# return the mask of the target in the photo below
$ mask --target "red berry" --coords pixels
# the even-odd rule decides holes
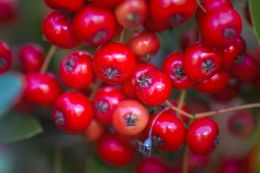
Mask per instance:
[[[89,141],[96,141],[100,138],[101,138],[105,131],[104,127],[96,120],[94,119],[93,118],[89,125],[86,129],[84,133],[84,137]]]
[[[88,52],[84,51],[77,51],[69,54],[64,57],[59,67],[59,76],[63,83],[68,86],[77,89],[81,89],[85,87],[91,83],[93,79],[93,73],[91,56]]]
[[[193,28],[193,29],[188,30],[183,33],[180,40],[180,45],[183,51],[184,50],[186,49],[190,46],[199,40],[199,34],[198,30]]]
[[[183,56],[183,64],[184,70],[189,78],[196,81],[200,81],[209,78],[215,74],[219,69],[220,68],[222,59],[220,55],[210,49],[206,47],[200,43],[196,43],[186,49]]]
[[[56,126],[62,130],[69,133],[79,133],[84,131],[89,125],[92,119],[93,115],[93,109],[90,101],[82,94],[78,92],[74,91],[67,91],[60,95],[59,97],[53,105],[52,116]]]
[[[146,72],[139,76],[136,80],[136,92],[139,99],[145,104],[150,106],[154,106],[162,104],[165,100],[167,100],[171,93],[171,88],[172,90],[170,78],[164,73],[158,70],[151,70],[147,72]]]
[[[151,117],[150,119],[146,130],[147,134],[149,133],[151,127],[152,129],[152,136],[153,144],[159,148],[160,150],[169,151],[174,151],[178,149],[183,145],[185,138],[185,128],[183,124],[176,116],[175,112],[174,112],[169,109],[167,109]],[[157,115],[158,117],[159,118],[155,119]],[[154,124],[153,126],[151,125]]]
[[[112,116],[115,108],[119,103],[125,99],[124,93],[120,89],[113,87],[108,87],[110,86],[106,87],[103,87],[98,89],[93,99],[93,102],[95,114],[96,119],[103,124],[108,125],[110,125],[112,121]]]
[[[87,5],[82,9],[78,12],[77,12],[73,18],[72,25],[73,31],[75,35],[78,39],[87,43],[87,44],[94,45],[100,45],[112,39],[117,33],[118,29],[118,25],[114,16],[112,12],[108,9],[96,6],[91,5]]]
[[[27,44],[23,46],[20,51],[20,56],[23,68],[24,71],[28,73],[31,72],[39,72],[43,64],[44,60],[44,53],[43,49],[40,45],[36,44]]]
[[[12,56],[11,51],[9,47],[5,42],[1,41],[0,42],[0,74],[7,72],[11,67],[12,65],[13,59],[12,61]]]
[[[137,166],[135,173],[168,173],[169,169],[168,171],[168,167],[167,165],[164,161],[157,157],[148,157],[150,158],[145,158],[140,161]]]
[[[113,125],[118,132],[125,135],[137,135],[142,132],[145,128],[148,122],[149,118],[149,114],[147,110],[143,105],[138,102],[134,100],[126,100],[121,102],[120,102],[115,109],[113,113]]]
[[[201,36],[203,40],[208,46],[221,47],[225,47],[229,45],[233,42],[240,36],[242,29],[242,24],[241,19],[239,15],[234,9],[226,7],[221,7],[216,10],[208,11],[206,15],[204,17],[200,25]]]
[[[70,49],[78,45],[78,42],[73,35],[71,28],[71,21],[70,21],[68,16],[60,12],[56,11],[54,11],[46,17],[43,23],[42,29],[45,36],[51,43],[59,47],[67,49]]]
[[[36,104],[45,105],[49,105],[53,103],[59,95],[61,90],[61,88],[56,78],[53,74],[47,73],[49,74],[31,73],[26,75],[26,82],[27,84],[25,90],[24,96],[26,100]]]
[[[163,71],[170,77],[172,84],[173,88],[180,89],[187,89],[193,86],[193,82],[194,83],[186,74],[183,67],[183,53],[181,52],[176,52],[167,56],[163,64]]]
[[[230,77],[229,73],[223,72],[218,72],[210,78],[202,81],[196,84],[195,87],[198,91],[208,93],[215,93],[222,90],[223,89],[227,86],[229,81]]]
[[[215,147],[218,142],[218,135],[219,131],[218,126],[215,121],[209,118],[201,118],[203,119],[198,119],[194,121],[193,121],[188,130],[187,135],[187,144],[190,150],[195,153],[202,155],[206,155],[210,153]]]
[[[3,0],[1,1],[0,2],[0,22],[6,22],[11,20],[15,17],[17,9],[17,2],[14,0]]]
[[[222,159],[221,158],[222,162],[223,163],[221,163],[217,172],[218,173],[243,173],[248,172],[248,170],[246,164],[248,162],[241,161],[243,160],[239,160],[236,158],[225,158],[224,160]]]
[[[121,43],[114,42],[110,42],[108,43],[103,45],[99,48],[96,51],[93,58],[93,64],[94,70],[97,76],[103,80],[104,82],[112,84],[119,84],[125,82],[132,74],[133,73],[136,66],[136,58],[131,49],[125,45]]]
[[[115,15],[119,24],[126,28],[128,28],[140,26],[143,24],[146,19],[148,15],[148,6],[146,1],[144,0],[126,0],[116,7],[115,11]]]
[[[112,165],[113,166],[124,166],[128,164],[134,159],[135,153],[136,152],[134,148],[130,145],[129,141],[124,140],[119,137],[120,136],[110,135],[105,135],[107,136],[103,136],[100,140],[99,139],[96,145],[96,151],[100,158],[108,164]]]
[[[91,3],[97,5],[102,6],[108,8],[114,8],[118,6],[118,5],[124,1],[125,0],[91,0]]]
[[[150,58],[158,52],[160,47],[160,41],[156,34],[154,32],[148,31],[143,31],[133,36],[128,42],[129,47],[131,48],[139,60],[146,60]]]
[[[82,7],[84,6],[85,2],[85,0],[45,0],[45,3],[50,7],[56,9],[67,10],[71,12],[74,12],[78,10]]]

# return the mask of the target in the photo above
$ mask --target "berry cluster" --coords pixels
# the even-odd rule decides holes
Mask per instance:
[[[44,50],[38,44],[28,44],[23,46],[20,51],[20,59],[25,76],[24,101],[43,106],[51,106],[53,123],[64,132],[75,134],[82,133],[89,141],[96,141],[96,152],[108,164],[121,166],[129,163],[133,160],[137,150],[146,156],[150,156],[154,145],[160,151],[175,151],[179,149],[185,144],[192,153],[203,155],[209,155],[219,142],[219,128],[214,119],[207,117],[220,112],[193,113],[184,102],[184,96],[178,100],[170,100],[172,92],[179,90],[195,89],[199,92],[210,94],[217,100],[228,101],[238,95],[240,87],[245,84],[250,84],[256,88],[260,88],[260,70],[256,67],[260,63],[251,55],[247,51],[245,40],[241,37],[242,23],[240,15],[229,0],[190,0],[174,1],[152,0],[92,0],[88,2],[81,0],[45,0],[46,4],[53,9],[45,18],[42,25],[43,35],[53,45],[44,61]],[[191,19],[194,14],[198,25],[198,31],[189,31],[183,35],[180,44],[183,50],[172,52],[166,56],[160,70],[148,61],[158,53],[161,46],[158,33],[180,25]],[[254,130],[254,121],[251,114],[246,111],[235,113],[229,121],[229,127],[234,134],[240,137],[248,137]],[[11,68],[12,60],[12,55],[7,43],[0,42],[0,73],[4,73]],[[46,72],[49,63],[57,48],[74,50],[63,57],[59,65],[58,74]],[[156,158],[150,158],[140,163],[137,172],[142,173],[149,171],[149,164],[154,164],[158,172],[166,172],[167,168]],[[83,44],[94,48],[94,52],[77,49]],[[148,164],[148,168],[144,168],[144,164]]]

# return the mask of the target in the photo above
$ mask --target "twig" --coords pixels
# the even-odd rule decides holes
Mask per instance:
[[[51,60],[53,57],[58,48],[56,46],[52,45],[48,52],[43,64],[41,70],[40,71],[41,73],[45,73],[46,72]]]

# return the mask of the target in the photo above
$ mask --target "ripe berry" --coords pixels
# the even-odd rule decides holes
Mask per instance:
[[[100,158],[105,162],[113,166],[124,166],[128,164],[134,159],[135,153],[136,152],[134,148],[130,145],[129,141],[127,141],[123,139],[118,136],[112,135],[105,135],[107,136],[103,136],[100,140],[99,139],[96,145],[96,151]]]
[[[183,23],[192,17],[196,9],[196,1],[194,0],[171,1],[158,0],[152,0],[149,2],[150,8],[150,16],[152,20],[157,21],[158,21],[164,25],[165,24],[170,27],[172,27],[180,24]]]
[[[25,89],[24,96],[26,100],[36,104],[45,105],[49,105],[53,103],[59,95],[61,90],[61,88],[56,78],[53,74],[47,73],[49,74],[31,73],[26,75],[26,82],[27,84]]]
[[[165,110],[164,110],[156,115],[152,116],[149,121],[146,131],[147,135],[149,132],[151,127],[152,129],[152,136],[153,144],[159,148],[160,150],[167,151],[174,151],[180,148],[184,142],[185,138],[185,128],[183,124],[176,116],[175,112],[174,112],[169,109]],[[158,116],[157,120],[156,116]]]
[[[146,60],[150,58],[158,52],[160,47],[160,41],[156,34],[154,32],[148,31],[143,31],[133,36],[128,42],[129,47],[131,48],[139,60]]]
[[[103,87],[98,89],[93,99],[93,103],[95,114],[96,119],[103,124],[108,125],[110,125],[112,121],[112,116],[115,108],[119,103],[125,99],[124,92],[123,94],[122,90],[114,87],[106,86],[108,87]]]
[[[17,9],[17,2],[14,0],[3,0],[1,1],[0,2],[0,22],[6,22],[11,20],[15,17]]]
[[[135,173],[167,173],[169,172],[167,164],[162,160],[158,157],[147,157],[149,158],[144,158],[138,163]]]
[[[116,7],[121,3],[125,0],[91,0],[91,3],[97,5],[108,8],[114,8]]]
[[[219,69],[221,65],[221,61],[222,59],[220,55],[210,49],[206,47],[200,43],[196,43],[186,49],[183,56],[183,64],[184,70],[189,78],[196,81],[200,81],[209,78],[215,74]]]
[[[247,167],[248,167],[247,162],[248,162],[250,161],[246,161],[246,162],[242,160],[236,159],[238,158],[234,158],[230,157],[232,158],[227,158],[221,159],[222,161],[218,169],[217,173],[244,173],[249,171]]]
[[[43,64],[44,58],[44,53],[43,49],[40,45],[36,44],[27,44],[23,46],[20,51],[20,56],[22,64],[23,70],[28,73],[31,72],[39,72]]]
[[[163,71],[170,77],[172,84],[173,88],[180,89],[187,89],[193,86],[193,82],[194,83],[186,74],[183,67],[183,53],[181,52],[176,52],[167,56],[163,64]]]
[[[202,39],[208,46],[223,47],[230,45],[233,42],[240,36],[242,29],[242,24],[241,19],[239,15],[234,9],[226,7],[221,7],[216,10],[208,11],[207,13],[200,24],[200,30]]]
[[[89,125],[86,129],[84,133],[84,137],[89,141],[96,141],[104,134],[105,130],[103,126],[95,119],[92,119],[92,120]]]
[[[198,91],[208,93],[215,93],[222,90],[223,89],[227,86],[229,81],[230,77],[229,73],[223,72],[219,72],[215,74],[210,78],[205,80],[204,80],[196,84],[195,87]]]
[[[239,96],[240,94],[240,87],[237,81],[234,82],[232,78],[229,81],[227,86],[223,89],[217,92],[212,95],[214,100],[218,101],[219,102],[229,102],[233,99]]]
[[[148,6],[146,1],[144,0],[126,0],[116,7],[115,11],[115,15],[119,24],[126,28],[128,28],[140,26],[143,24],[146,19],[148,15]]]
[[[93,57],[93,67],[95,72],[97,76],[103,80],[104,82],[112,84],[119,84],[125,82],[132,74],[133,73],[136,66],[136,58],[131,49],[125,45],[121,43],[114,42],[110,42],[108,43],[103,45],[97,49]]]
[[[93,73],[91,56],[88,52],[84,51],[75,51],[65,56],[60,64],[59,69],[59,76],[62,82],[66,85],[73,88],[77,89],[81,89],[85,87],[91,83],[93,79]]]
[[[66,49],[70,49],[78,45],[78,42],[73,35],[71,28],[71,22],[68,16],[63,13],[56,11],[54,11],[46,17],[43,23],[42,29],[45,36],[51,43],[59,47]]]
[[[194,121],[193,121],[188,130],[187,135],[187,144],[190,150],[195,153],[202,155],[206,155],[210,153],[215,147],[218,142],[218,135],[219,131],[218,126],[215,121],[209,118],[201,118],[203,119],[198,119]]]
[[[73,31],[75,35],[78,39],[87,43],[87,44],[94,45],[100,45],[110,40],[114,37],[117,32],[118,28],[118,23],[117,25],[116,20],[112,12],[108,9],[96,6],[91,5],[87,5],[78,12],[77,12],[73,18],[72,25]]]
[[[136,135],[142,132],[145,128],[148,122],[149,118],[149,114],[145,107],[141,104],[138,102],[134,100],[126,100],[121,102],[120,102],[115,109],[113,113],[113,125],[118,132],[125,135]]]
[[[93,115],[93,109],[91,104],[89,100],[82,94],[78,92],[74,91],[67,91],[60,95],[59,97],[54,104],[52,110],[52,117],[57,127],[62,130],[69,133],[79,133],[84,131],[89,125],[92,119]]]
[[[150,106],[154,106],[162,104],[169,97],[171,93],[171,82],[169,77],[164,73],[158,70],[151,70],[139,76],[136,80],[136,92],[139,99],[145,104]]]
[[[12,65],[13,59],[12,61],[12,56],[11,51],[9,47],[5,42],[1,41],[0,42],[0,74],[7,72],[11,67]]]
[[[228,121],[228,128],[229,130],[232,134],[233,135],[240,138],[247,138],[253,134],[255,130],[256,126],[256,124],[255,120],[253,116],[250,112],[244,111],[237,111],[239,112],[234,112],[230,117]]]
[[[85,2],[84,0],[45,0],[45,3],[50,7],[56,9],[66,10],[72,12],[74,12],[78,10],[84,6]]]

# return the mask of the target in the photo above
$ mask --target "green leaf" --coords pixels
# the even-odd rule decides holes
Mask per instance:
[[[19,97],[20,97],[23,90],[23,80],[22,76],[14,73],[7,73],[9,74],[1,75],[0,78],[0,117],[4,115],[13,105]]]
[[[253,24],[254,31],[256,35],[258,42],[259,45],[260,43],[260,9],[259,11],[260,4],[260,0],[250,0],[249,3],[250,12]]]
[[[32,116],[19,114],[18,112],[14,112],[14,113],[9,114],[0,120],[0,143],[8,144],[10,143],[14,143],[23,140],[28,139],[42,132],[43,131],[41,126],[37,119],[33,117]]]

